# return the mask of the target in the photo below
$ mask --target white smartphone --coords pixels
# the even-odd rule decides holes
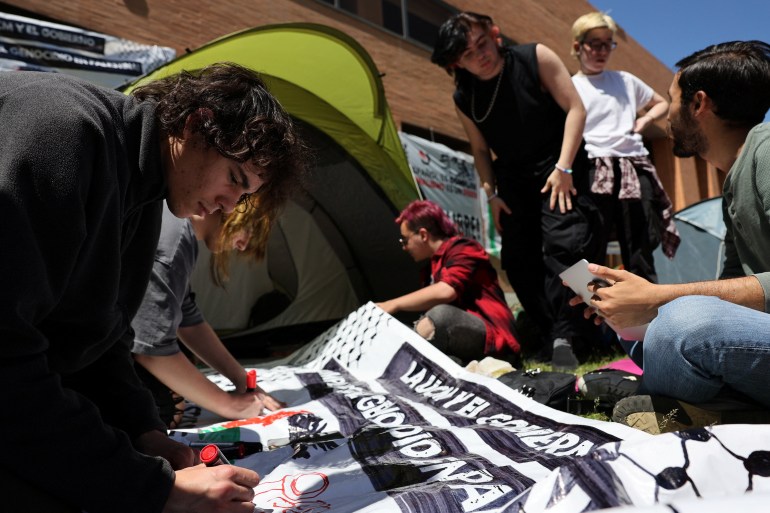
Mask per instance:
[[[588,288],[589,284],[596,284],[600,286],[609,286],[609,283],[604,280],[593,275],[588,269],[588,260],[582,259],[564,271],[559,275],[564,282],[578,295],[583,299],[584,303],[590,306],[590,301],[593,295]]]
[[[589,284],[596,284],[600,286],[610,286],[610,284],[604,280],[593,275],[588,269],[588,263],[584,258],[579,261],[559,275],[564,282],[578,295],[582,298],[585,304],[589,305],[593,294],[588,288]],[[622,329],[616,329],[607,319],[603,320],[624,340],[643,340],[647,328],[649,323],[640,326],[630,327]]]

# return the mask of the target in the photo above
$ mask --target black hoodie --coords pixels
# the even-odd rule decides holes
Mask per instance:
[[[4,393],[0,425],[4,456],[0,461],[6,470],[90,512],[161,512],[173,483],[173,471],[165,460],[141,455],[132,448],[131,439],[154,429],[164,429],[151,398],[135,376],[129,355],[130,322],[142,299],[152,265],[160,227],[165,181],[161,166],[159,137],[152,104],[138,104],[133,98],[62,75],[30,72],[0,72],[0,386]]]

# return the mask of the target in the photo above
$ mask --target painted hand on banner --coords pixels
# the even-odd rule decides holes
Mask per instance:
[[[276,411],[285,407],[286,404],[274,398],[268,394],[261,388],[258,385],[253,392],[235,393],[228,394],[229,404],[223,413],[226,418],[235,419],[239,419],[257,417],[263,415],[266,409],[270,411]]]
[[[315,498],[324,492],[329,486],[329,479],[325,474],[318,472],[285,475],[280,481],[262,481],[256,489],[254,501],[258,508],[257,511],[267,512],[272,510],[267,508],[276,508],[271,511],[280,511],[284,513],[320,513],[331,509],[331,504]]]
[[[232,419],[240,419],[258,417],[264,414],[265,405],[258,395],[253,392],[247,392],[243,393],[232,393],[228,394],[229,403],[226,409],[222,412],[224,417]]]

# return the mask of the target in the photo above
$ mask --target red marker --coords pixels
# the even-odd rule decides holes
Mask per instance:
[[[254,392],[256,388],[257,384],[257,374],[256,370],[252,369],[247,372],[247,392]]]
[[[245,442],[241,441],[235,442],[230,442],[216,441],[214,442],[198,441],[196,442],[190,442],[189,446],[196,449],[200,449],[204,448],[208,445],[216,445],[224,456],[229,459],[241,459],[252,454],[263,451],[263,445],[259,442]]]
[[[230,464],[230,463],[216,444],[210,444],[201,449],[200,454],[199,454],[201,462],[205,464],[208,467],[226,464]]]

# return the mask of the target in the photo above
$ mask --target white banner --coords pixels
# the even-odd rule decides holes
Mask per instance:
[[[112,88],[123,85],[173,59],[176,52],[170,48],[143,44],[73,27],[0,12],[0,70],[27,70],[60,72],[78,76],[94,83]]]
[[[770,491],[770,426],[723,426],[655,437],[619,424],[595,421],[563,413],[535,402],[495,380],[462,369],[411,330],[369,302],[292,356],[257,371],[260,386],[288,405],[285,409],[252,419],[225,422],[192,405],[186,410],[185,427],[170,434],[183,443],[252,441],[249,451],[256,451],[232,462],[258,472],[262,479],[256,488],[255,511],[276,513],[357,512],[439,512],[572,513],[623,506],[628,510],[670,503],[684,506],[681,511],[723,511],[725,496],[741,502],[740,512],[766,511],[767,501],[747,499],[746,493]],[[714,507],[699,509],[684,507],[696,498],[715,499]],[[211,374],[209,378],[227,390],[233,387],[221,375]]]
[[[235,464],[256,470],[262,477],[255,500],[259,511],[303,513],[324,511],[347,512],[391,511],[412,512],[518,512],[557,511],[568,513],[626,505],[652,505],[659,501],[769,489],[767,451],[758,449],[770,446],[770,428],[726,426],[714,430],[654,437],[622,425],[576,417],[541,405],[493,379],[463,370],[404,325],[369,303],[289,358],[257,371],[260,386],[288,404],[285,409],[257,418],[223,422],[193,406],[187,409],[187,427],[171,432],[175,439],[185,442],[258,442],[259,451],[236,460]],[[209,377],[225,389],[231,385],[218,374]]]
[[[400,132],[401,141],[416,182],[424,198],[438,204],[443,208],[465,236],[475,239],[492,255],[499,256],[499,238],[489,220],[486,196],[483,190],[479,186],[479,181],[471,156],[462,152],[453,150],[442,144],[435,143],[410,134]]]

